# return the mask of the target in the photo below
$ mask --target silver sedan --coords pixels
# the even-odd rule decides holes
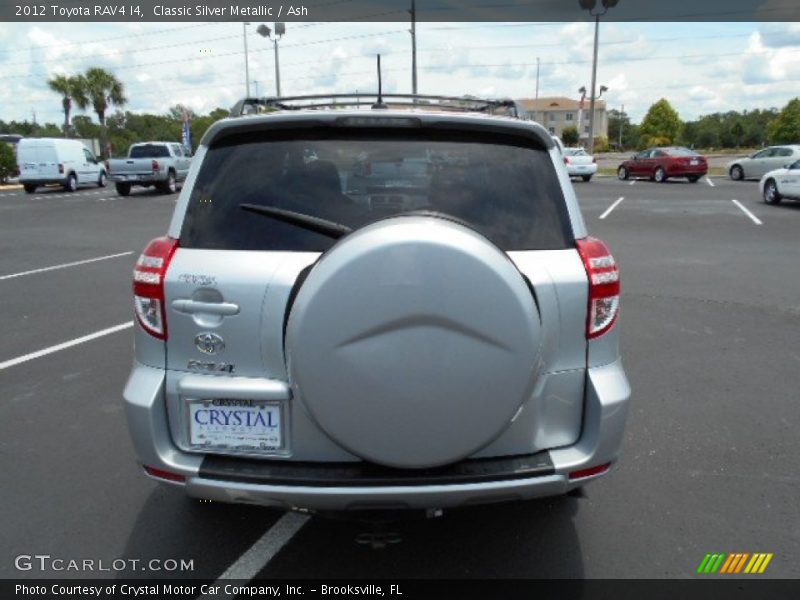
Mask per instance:
[[[800,159],[800,145],[783,145],[779,146],[771,146],[763,149],[748,157],[742,157],[730,162],[727,167],[727,171],[731,179],[738,181],[749,179],[758,179],[773,170],[782,168]]]

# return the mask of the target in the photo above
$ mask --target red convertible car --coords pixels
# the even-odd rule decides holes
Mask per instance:
[[[623,162],[618,169],[618,178],[624,181],[630,177],[647,177],[659,183],[665,182],[669,177],[685,177],[692,183],[696,182],[703,176],[707,174],[708,166],[706,158],[687,148],[681,147],[663,147],[659,148],[651,148],[637,153],[630,159]]]

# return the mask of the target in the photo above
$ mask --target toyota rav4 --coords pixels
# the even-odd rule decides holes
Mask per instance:
[[[250,114],[217,121],[204,135],[166,235],[148,243],[134,269],[135,362],[123,396],[136,455],[149,477],[181,486],[192,497],[308,510],[431,509],[563,494],[607,473],[618,458],[631,393],[618,350],[619,268],[604,242],[588,236],[562,157],[546,129],[532,122],[488,114],[492,101],[461,112],[427,106],[364,109],[300,110],[282,103],[275,112],[261,113],[253,99]],[[368,173],[381,173],[374,184]]]

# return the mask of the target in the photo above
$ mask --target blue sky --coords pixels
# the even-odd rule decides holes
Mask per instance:
[[[111,70],[124,82],[130,101],[127,110],[162,113],[179,102],[199,112],[230,106],[246,92],[242,23],[127,23],[13,24],[4,22],[0,24],[0,67],[4,79],[0,91],[0,120],[30,119],[35,109],[38,121],[62,122],[59,97],[47,89],[46,80],[56,74],[78,72],[95,65]],[[800,23],[638,23],[602,22],[598,83],[610,87],[604,97],[612,108],[623,105],[634,121],[639,121],[653,102],[666,96],[685,120],[717,111],[780,107],[800,93]],[[592,24],[583,23],[418,23],[417,30],[420,93],[491,96],[534,97],[537,56],[540,61],[540,95],[577,96],[577,89],[591,82]],[[290,23],[280,46],[282,94],[288,95],[376,89],[374,55],[382,53],[385,90],[411,92],[410,41],[407,23],[388,23]],[[272,45],[255,33],[256,22],[247,29],[251,91],[273,95],[275,89]]]

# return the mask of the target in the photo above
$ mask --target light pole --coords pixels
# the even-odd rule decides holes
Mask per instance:
[[[417,62],[416,39],[416,15],[415,0],[412,0],[410,13],[411,19],[411,28],[409,32],[411,36],[412,44],[412,94],[417,95]]]
[[[247,26],[251,24],[248,22],[244,22],[243,25],[244,55],[245,57],[245,69],[246,91],[246,97],[250,98],[250,86],[249,71],[248,56],[247,33]]]
[[[261,24],[257,29],[258,34],[267,39],[271,39],[274,45],[275,67],[276,93],[277,97],[281,96],[280,78],[278,42],[285,33],[285,23],[277,22],[273,24],[275,25],[274,38],[272,35],[272,31],[267,25]]]
[[[614,7],[618,4],[618,0],[601,0],[602,10],[595,11],[597,4],[597,0],[579,0],[579,4],[582,9],[588,10],[595,19],[592,77],[590,93],[590,108],[589,153],[593,155],[594,139],[596,84],[598,53],[599,29],[600,16],[604,15],[609,9]]]

